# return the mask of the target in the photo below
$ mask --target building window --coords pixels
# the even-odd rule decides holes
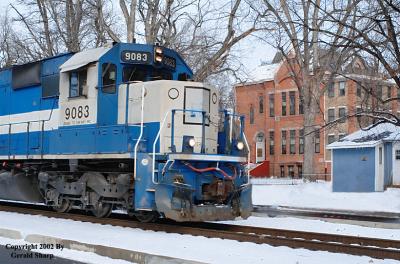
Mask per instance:
[[[332,98],[333,97],[335,96],[334,85],[333,81],[332,83],[331,81],[328,85],[328,97]]]
[[[302,129],[300,130],[299,131],[299,154],[303,154],[304,152],[304,130]]]
[[[397,101],[400,101],[400,88],[397,88]]]
[[[330,144],[334,142],[335,142],[335,135],[334,134],[330,134],[329,136],[328,134],[328,144]]]
[[[286,116],[286,108],[287,104],[286,97],[286,92],[282,92],[281,94],[282,98],[282,116]]]
[[[256,141],[259,142],[264,142],[264,133],[262,132],[258,132],[260,133],[257,133],[256,137]]]
[[[274,94],[269,94],[269,115],[270,117],[274,117],[275,113],[274,115]]]
[[[289,94],[289,114],[291,115],[295,115],[295,93],[296,95],[295,91],[290,91]]]
[[[357,85],[356,88],[356,95],[359,97],[363,96],[362,95],[362,87],[360,83],[355,84]]]
[[[297,165],[298,171],[298,177],[301,178],[302,178],[303,174],[302,165]]]
[[[274,155],[274,131],[269,131],[269,137],[270,141],[269,150],[270,155]]]
[[[379,147],[379,164],[381,165],[383,162],[383,154],[382,147]]]
[[[249,118],[250,116],[250,124],[254,124],[254,108],[252,104],[250,107]]]
[[[295,144],[296,130],[290,130],[290,154],[296,154]]]
[[[340,123],[344,123],[346,120],[346,108],[344,107],[340,107],[339,110],[339,121]]]
[[[299,114],[304,114],[303,104],[304,104],[303,98],[301,95],[299,98]]]
[[[320,153],[320,132],[318,131],[315,132],[314,141],[315,153]]]
[[[288,167],[288,171],[289,177],[294,178],[294,166],[293,165],[289,165]]]
[[[343,139],[346,135],[345,133],[340,133],[338,136],[339,141]]]
[[[264,111],[264,100],[263,96],[259,96],[259,113],[263,113]]]
[[[86,70],[75,71],[70,73],[70,82],[69,97],[78,97],[84,95],[87,91],[87,70],[85,69]]]
[[[283,165],[281,165],[280,168],[280,177],[285,177],[285,169]]]
[[[357,106],[356,109],[356,113],[361,113],[362,112],[362,108],[359,106]]]
[[[288,131],[282,130],[281,133],[281,152],[282,154],[286,154],[287,153],[286,148],[287,132]]]
[[[377,97],[378,99],[382,99],[383,95],[383,87],[382,86],[378,86],[377,89]]]
[[[339,96],[345,96],[346,92],[345,93],[346,83],[345,81],[341,81],[340,83],[339,81]]]
[[[392,98],[392,88],[393,87],[389,86],[387,88],[387,97],[388,99]]]
[[[400,150],[396,150],[395,153],[395,158],[396,160],[400,160]]]
[[[335,109],[328,109],[328,121],[329,123],[334,121],[335,119]]]

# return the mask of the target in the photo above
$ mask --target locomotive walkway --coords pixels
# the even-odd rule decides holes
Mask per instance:
[[[280,229],[233,225],[213,223],[177,223],[169,221],[161,221],[158,223],[141,223],[128,218],[123,215],[111,215],[111,218],[96,218],[92,216],[70,213],[64,213],[62,214],[51,211],[46,207],[16,204],[0,203],[0,211],[15,212],[24,214],[39,215],[50,217],[68,219],[72,220],[125,227],[138,228],[145,230],[160,231],[172,233],[186,234],[196,236],[203,236],[213,238],[229,239],[244,242],[251,242],[259,244],[268,244],[272,246],[286,246],[292,248],[303,248],[311,250],[318,250],[377,258],[384,259],[391,259],[400,260],[400,241],[394,240],[372,238],[331,234],[288,230]]]

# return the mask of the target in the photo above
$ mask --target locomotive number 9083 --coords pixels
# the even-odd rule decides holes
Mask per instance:
[[[70,107],[65,108],[65,119],[68,120],[72,119],[73,120],[75,119],[88,118],[90,114],[89,111],[89,106],[87,105],[84,106]]]
[[[122,51],[121,56],[121,60],[126,63],[149,63],[150,61],[150,53],[146,52],[142,52],[132,51],[124,50],[126,51]]]

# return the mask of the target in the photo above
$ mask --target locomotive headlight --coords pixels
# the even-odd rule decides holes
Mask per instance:
[[[157,43],[156,46],[154,48],[154,59],[155,63],[161,63],[163,60],[163,51],[162,47],[160,47]]]
[[[162,62],[162,56],[160,56],[156,55],[155,60],[155,61],[159,63]]]
[[[243,150],[244,146],[243,142],[239,141],[236,146],[238,150]]]
[[[191,138],[188,143],[189,143],[190,148],[191,147],[194,147],[196,143],[195,139],[193,138]]]
[[[161,52],[163,52],[161,47],[156,47],[155,49],[155,53],[158,55],[163,53]]]

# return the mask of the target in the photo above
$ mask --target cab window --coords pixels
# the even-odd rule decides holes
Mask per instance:
[[[172,80],[172,73],[170,72],[161,70],[153,69],[152,73],[151,80]]]
[[[116,91],[116,83],[117,69],[115,64],[107,63],[106,63],[102,65],[102,91],[105,93],[115,93]]]
[[[70,72],[70,84],[69,97],[77,97],[85,95],[87,91],[87,70],[85,69],[83,70]]]
[[[133,66],[125,66],[123,70],[123,82],[133,82],[138,81],[142,82],[145,81],[146,77],[146,72],[144,68]]]

